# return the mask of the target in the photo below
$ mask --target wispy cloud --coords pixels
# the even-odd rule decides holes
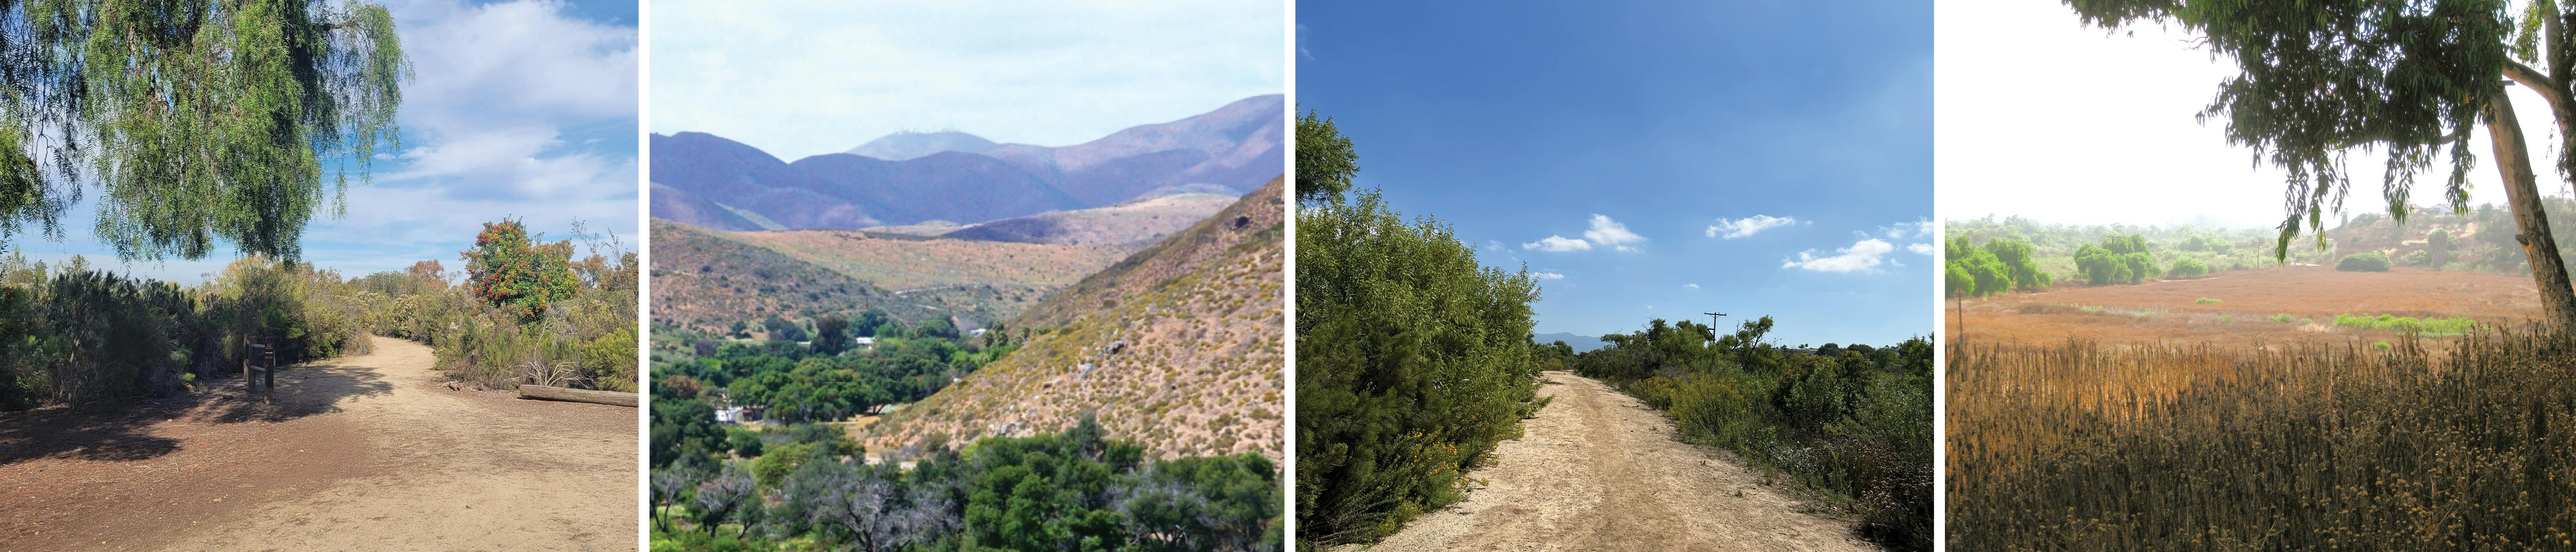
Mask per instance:
[[[1687,283],[1683,285],[1684,288],[1693,289],[1698,289],[1702,287],[1695,283]]]
[[[1871,271],[1886,263],[1885,255],[1895,249],[1889,242],[1877,239],[1863,239],[1848,247],[1838,249],[1834,255],[1819,255],[1817,250],[1808,250],[1784,261],[1783,268],[1793,268],[1818,272],[1845,273]]]
[[[1534,278],[1548,280],[1562,279],[1566,277],[1563,274],[1554,272],[1537,272],[1530,275]]]
[[[1753,216],[1734,220],[1720,219],[1705,230],[1705,235],[1712,238],[1735,239],[1752,236],[1764,230],[1802,223],[1793,217],[1778,217],[1757,214]]]
[[[1555,235],[1551,235],[1538,241],[1525,243],[1521,246],[1525,250],[1556,252],[1585,251],[1592,248],[1591,244],[1581,239],[1570,239]]]
[[[1905,247],[1910,252],[1922,255],[1932,255],[1936,249],[1930,243],[1915,243]]]
[[[1927,237],[1933,235],[1936,228],[1936,224],[1925,217],[1917,221],[1901,223],[1894,225],[1880,228],[1880,233],[1891,239],[1904,239],[1910,237]]]

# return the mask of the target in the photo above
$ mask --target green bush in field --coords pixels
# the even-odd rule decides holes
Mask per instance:
[[[2222,303],[2223,301],[2219,299],[2209,298],[2195,298],[2195,304],[2213,304]]]
[[[2469,332],[2481,327],[2481,323],[2465,318],[2420,319],[2383,314],[2378,316],[2358,315],[2336,315],[2332,325],[2365,329],[2374,329],[2437,335],[2455,335]]]
[[[2176,261],[2172,267],[2167,271],[2167,277],[2171,279],[2189,279],[2207,275],[2210,271],[2209,267],[2201,261],[2193,259],[2182,259]]]
[[[2108,236],[2098,245],[2085,243],[2074,252],[2076,268],[2093,285],[2105,285],[2117,283],[2138,284],[2161,273],[2144,237],[2138,234]]]
[[[2391,269],[2391,260],[2384,252],[2370,251],[2346,256],[2337,262],[2335,270],[2344,271],[2387,271]]]
[[[2284,313],[2274,315],[2268,318],[2270,321],[2281,323],[2291,323],[2297,321],[2296,317],[2289,314]]]

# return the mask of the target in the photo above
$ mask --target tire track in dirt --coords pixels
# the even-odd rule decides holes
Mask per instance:
[[[1564,372],[1546,372],[1540,394],[1554,399],[1532,419],[1524,421],[1525,436],[1499,444],[1492,463],[1467,475],[1482,485],[1460,503],[1422,516],[1375,546],[1343,546],[1344,551],[1477,550],[1544,551],[1786,550],[1795,551],[1869,551],[1877,548],[1857,538],[1849,523],[1806,513],[1807,505],[1761,483],[1762,475],[1675,439],[1673,424],[1661,414],[1599,382]]]

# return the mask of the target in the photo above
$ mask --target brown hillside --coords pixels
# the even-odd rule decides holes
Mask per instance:
[[[1010,356],[989,365],[927,399],[854,431],[871,450],[913,450],[937,437],[955,446],[986,435],[1020,435],[1061,430],[1089,412],[1114,436],[1138,441],[1158,458],[1252,452],[1281,460],[1284,447],[1284,231],[1285,203],[1282,182],[1274,180],[1222,212],[1052,296],[1014,322],[1014,327],[1050,329]]]
[[[1275,178],[1266,185],[1246,195],[1227,208],[1090,276],[1030,307],[1010,322],[1011,327],[1044,329],[1061,325],[1076,315],[1089,310],[1114,307],[1119,298],[1135,296],[1198,267],[1232,254],[1232,249],[1241,244],[1279,240],[1287,214],[1283,179]]]
[[[968,285],[909,291],[891,290],[785,254],[733,238],[734,234],[654,218],[650,228],[653,254],[651,315],[655,324],[716,331],[739,321],[753,322],[774,315],[798,320],[828,314],[849,314],[877,307],[910,324],[938,317],[957,317],[960,324],[978,325],[1006,316],[1009,312],[1044,297],[1044,289],[1027,286]]]
[[[1185,229],[1236,202],[1240,198],[1231,194],[1188,193],[1153,197],[1101,208],[1052,212],[979,224],[943,233],[948,237],[1009,242],[1066,244],[1097,244],[1101,245],[1148,244]]]

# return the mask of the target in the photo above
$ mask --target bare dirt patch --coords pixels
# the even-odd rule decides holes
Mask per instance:
[[[1877,549],[1859,538],[1847,522],[1807,513],[1808,505],[1764,482],[1761,474],[1675,439],[1675,426],[1661,414],[1599,382],[1564,372],[1547,372],[1539,394],[1555,398],[1525,425],[1525,437],[1499,444],[1493,463],[1467,475],[1483,485],[1458,504],[1422,516],[1376,546],[1348,545],[1341,550],[1661,551],[1665,550],[1864,551]]]
[[[450,391],[437,385],[428,349],[413,343],[376,337],[374,353],[280,370],[277,405],[242,399],[237,378],[213,381],[199,393],[178,401],[87,412],[52,409],[0,415],[0,498],[0,550],[634,550],[637,536],[636,408],[520,400],[508,392]]]
[[[2335,315],[2387,315],[2422,318],[2463,317],[2489,324],[2518,324],[2540,314],[2533,281],[2527,276],[2465,271],[2436,271],[2404,266],[2388,272],[2344,272],[2325,267],[2286,267],[2221,273],[2211,278],[2095,287],[2060,286],[2041,293],[2018,293],[1980,299],[1955,300],[1944,305],[1945,330],[1962,339],[2045,344],[2078,337],[2107,343],[2200,342],[2234,346],[2316,339],[2390,341],[2400,339],[2400,332],[2331,326]],[[2313,322],[2275,322],[2269,318],[2282,313]],[[2197,302],[2201,298],[2216,299],[2216,303]]]

